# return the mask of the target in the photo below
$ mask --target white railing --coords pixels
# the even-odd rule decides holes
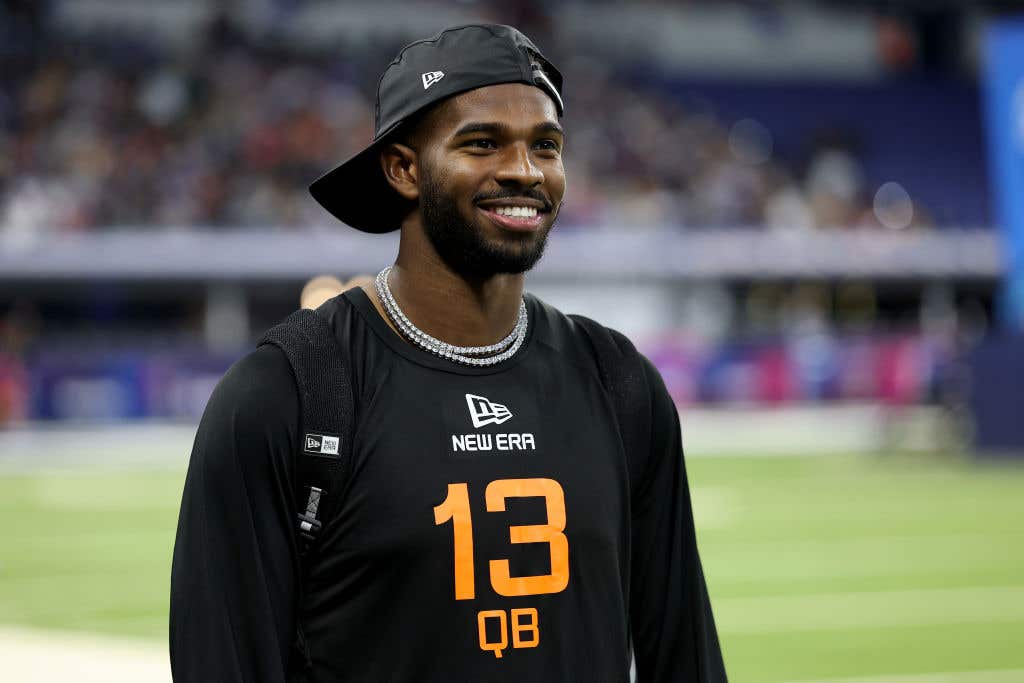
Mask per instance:
[[[999,234],[994,230],[964,229],[895,232],[875,230],[793,232],[746,229],[688,231],[660,230],[587,231],[555,230],[545,256],[536,271],[536,279],[615,278],[685,280],[792,278],[845,279],[996,279],[1004,272]],[[374,272],[392,260],[397,250],[397,235],[367,235],[341,227],[314,231],[232,230],[123,230],[0,241],[0,281],[45,281],[59,279],[271,280],[304,278],[312,274]]]

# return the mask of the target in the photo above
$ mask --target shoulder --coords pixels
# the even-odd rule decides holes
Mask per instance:
[[[224,375],[217,389],[223,393],[231,392],[246,397],[256,404],[260,390],[268,389],[296,391],[295,383],[287,358],[280,349],[272,345],[264,344],[251,351],[233,364]]]
[[[595,320],[579,314],[566,314],[532,294],[527,294],[539,318],[538,325],[545,342],[563,351],[575,350],[595,358],[598,362],[606,364],[612,363],[629,365],[638,371],[639,365],[646,361],[629,338],[624,334]]]
[[[229,486],[244,480],[247,486],[274,480],[289,467],[290,457],[298,438],[300,415],[298,391],[287,359],[278,348],[263,344],[233,364],[218,383],[211,395],[197,430],[190,460],[190,478],[193,471],[210,487]]]
[[[294,407],[296,417],[299,401],[297,386],[289,362],[281,350],[271,345],[262,345],[247,354],[232,365],[218,383],[212,394],[207,406],[204,422],[208,421],[208,416],[224,418],[247,425],[271,425],[291,417],[289,408]]]
[[[531,312],[539,318],[536,322],[539,333],[545,342],[560,350],[581,350],[593,354],[592,346],[594,338],[610,341],[620,353],[631,356],[638,353],[630,340],[624,334],[597,321],[578,314],[567,314],[533,294],[527,292],[526,297],[531,306]]]
[[[651,361],[637,349],[634,343],[627,335],[596,320],[577,314],[567,314],[532,294],[528,294],[541,320],[541,325],[546,342],[562,351],[574,350],[591,358],[607,388],[612,391],[623,391],[637,399],[636,391],[648,390],[656,414],[672,403],[660,373]]]
[[[347,359],[353,351],[352,347],[356,340],[374,328],[371,322],[376,315],[374,299],[367,293],[365,287],[355,286],[320,304],[316,311],[317,315],[325,321],[328,329],[333,332],[334,340],[342,350]]]

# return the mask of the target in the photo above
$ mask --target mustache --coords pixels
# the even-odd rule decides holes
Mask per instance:
[[[479,193],[474,195],[472,199],[473,203],[478,203],[483,201],[509,199],[526,198],[542,202],[544,207],[543,211],[552,211],[552,202],[540,190],[524,188],[519,190],[507,190],[491,193]]]

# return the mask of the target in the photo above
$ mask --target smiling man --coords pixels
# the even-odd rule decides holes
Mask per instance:
[[[624,337],[585,319],[567,316],[524,291],[524,274],[539,260],[565,194],[562,77],[526,36],[506,26],[474,25],[454,28],[405,48],[379,81],[375,141],[366,149],[313,184],[313,197],[349,226],[368,232],[401,231],[398,258],[370,284],[347,290],[316,309],[331,344],[321,373],[300,371],[287,345],[265,344],[232,367],[214,391],[197,433],[184,492],[172,572],[170,656],[177,681],[443,682],[624,682],[634,658],[639,682],[719,682],[726,678],[697,550],[677,413],[657,372]],[[331,395],[319,382],[337,360],[352,398],[339,404],[353,424],[335,434],[310,434],[302,426],[311,404]],[[338,467],[325,487],[308,482],[313,461]]]

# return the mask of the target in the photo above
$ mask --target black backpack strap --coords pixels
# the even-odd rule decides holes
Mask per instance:
[[[602,384],[609,393],[614,407],[620,435],[626,455],[632,497],[636,498],[646,483],[644,475],[650,455],[651,411],[651,399],[649,387],[641,355],[627,337],[581,315],[571,314],[569,316],[583,332],[594,356]],[[630,647],[632,651],[632,633],[630,632]]]
[[[281,349],[287,357],[296,380],[301,409],[300,442],[294,455],[293,479],[300,560],[296,589],[297,604],[302,606],[311,554],[315,549],[324,525],[334,518],[338,511],[348,472],[354,427],[354,405],[350,377],[345,368],[341,349],[324,317],[310,309],[299,309],[262,335],[256,345],[271,344]],[[296,620],[295,647],[306,670],[313,666],[300,618]]]
[[[300,397],[301,417],[300,441],[294,463],[294,491],[298,517],[296,521],[301,545],[300,552],[304,558],[316,544],[324,523],[332,519],[344,488],[350,455],[354,408],[350,378],[345,368],[341,350],[326,320],[314,310],[299,309],[262,335],[257,344],[273,344],[283,351],[291,364]]]
[[[602,383],[610,395],[614,406],[621,438],[628,457],[631,486],[635,495],[642,481],[649,454],[651,426],[651,396],[641,356],[627,337],[584,316],[573,314],[569,316],[583,332],[594,354]]]

